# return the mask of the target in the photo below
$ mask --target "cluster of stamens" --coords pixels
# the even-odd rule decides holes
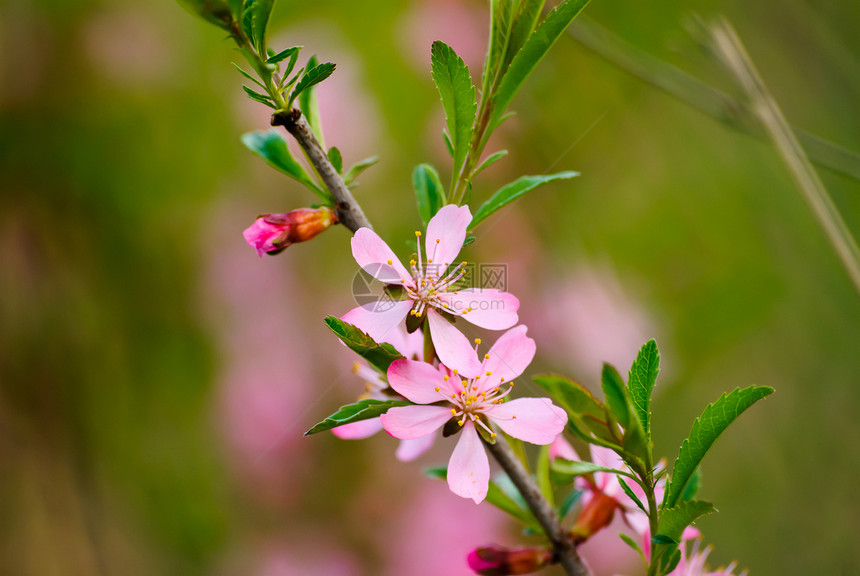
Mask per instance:
[[[425,314],[428,307],[438,308],[452,314],[465,314],[472,309],[468,308],[461,310],[454,310],[439,298],[440,294],[451,292],[455,294],[454,285],[466,275],[465,267],[468,263],[462,262],[445,274],[446,270],[451,266],[451,262],[439,263],[434,263],[436,248],[440,243],[440,238],[435,240],[433,254],[427,253],[427,261],[425,265],[422,256],[422,249],[420,240],[421,232],[416,230],[417,260],[410,260],[410,267],[414,282],[414,287],[406,284],[406,279],[401,280],[410,299],[414,300],[415,304],[410,312],[412,316],[420,317]]]
[[[513,390],[514,382],[505,382],[505,377],[500,377],[497,385],[486,385],[487,380],[492,378],[492,371],[484,371],[485,362],[490,359],[490,355],[485,353],[481,373],[470,379],[464,379],[460,377],[457,370],[452,370],[453,378],[459,379],[462,390],[457,390],[449,395],[437,385],[434,390],[455,407],[450,409],[452,416],[458,419],[458,424],[462,427],[468,419],[485,429],[493,439],[497,436],[479,416],[490,406],[504,402],[504,398]],[[450,377],[444,374],[443,378],[446,382],[450,381]],[[475,339],[476,347],[481,343],[481,339]],[[486,379],[481,383],[482,376]]]

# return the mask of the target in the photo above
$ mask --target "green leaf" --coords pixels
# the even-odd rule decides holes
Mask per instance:
[[[328,326],[348,347],[370,363],[382,373],[387,373],[388,368],[393,361],[404,358],[391,344],[375,342],[370,336],[354,326],[334,316],[329,316],[324,319]]]
[[[430,164],[421,164],[414,169],[412,177],[412,181],[415,192],[418,209],[421,218],[425,225],[446,203],[446,194],[438,173]]]
[[[644,554],[640,547],[629,535],[622,533],[618,533],[618,536],[630,547],[636,552],[637,552],[642,559],[647,564]]]
[[[313,182],[299,163],[292,157],[285,141],[273,130],[249,132],[242,136],[242,141],[245,146],[263,159],[271,166],[303,184],[310,189],[327,203],[331,203],[332,199],[328,192],[324,191]]]
[[[660,357],[656,342],[652,339],[641,348],[629,372],[628,383],[630,397],[646,437],[650,437],[651,402],[651,398],[658,374]]]
[[[322,147],[325,148],[325,143],[323,135],[320,113],[315,88],[312,86],[298,92],[298,102],[299,108],[311,127],[314,134]],[[318,65],[315,54],[308,61],[305,69],[310,71]],[[296,82],[299,78],[304,79],[304,74],[300,71],[292,80]]]
[[[600,472],[614,473],[622,476],[633,477],[630,473],[625,471],[604,467],[590,462],[582,461],[571,461],[559,458],[556,458],[552,463],[551,467],[554,472],[560,476],[565,476],[571,479],[578,476]]]
[[[495,163],[508,154],[508,150],[502,150],[493,154],[488,157],[472,172],[471,177],[473,178],[485,170],[490,166]]]
[[[499,86],[490,123],[491,131],[500,124],[507,108],[510,104],[515,94],[538,63],[577,15],[581,12],[589,0],[565,0],[549,13],[547,17],[528,38],[523,46],[512,60]]]
[[[253,82],[265,90],[265,87],[259,80],[255,78],[249,73],[242,68],[236,63],[232,63],[235,68],[246,78]]]
[[[527,526],[541,532],[542,530],[538,521],[529,510],[521,505],[502,490],[498,483],[491,479],[489,482],[486,501],[524,523]],[[447,466],[439,466],[425,469],[424,473],[429,477],[443,480],[447,479]]]
[[[330,161],[338,174],[342,174],[343,170],[343,163],[342,156],[338,148],[332,146],[328,151],[327,155]]]
[[[716,511],[714,507],[711,503],[704,501],[691,501],[687,502],[683,502],[674,507],[661,510],[659,514],[659,524],[658,535],[667,538],[676,543],[680,542],[684,529],[701,516]]]
[[[470,225],[470,229],[475,228],[478,224],[498,210],[534,189],[557,180],[568,179],[579,176],[579,172],[566,171],[555,174],[543,176],[524,176],[500,189],[488,200],[482,204],[476,213]]]
[[[542,11],[544,4],[544,0],[521,0],[518,12],[511,28],[507,49],[502,65],[502,73],[504,73],[512,60],[522,47],[534,30]]]
[[[201,17],[206,21],[219,27],[229,32],[233,35],[234,14],[229,5],[222,0],[179,0],[180,4],[191,13]]]
[[[286,76],[290,74],[294,68],[298,58],[302,46],[295,46],[286,49],[267,59],[267,63],[271,64],[275,64],[288,59],[290,60],[282,72],[283,76]]]
[[[336,412],[311,428],[303,435],[307,436],[347,424],[377,417],[383,414],[392,407],[407,406],[411,404],[410,402],[401,400],[386,400],[364,399],[355,403],[343,406]]]
[[[574,506],[581,498],[583,494],[583,491],[573,489],[558,507],[558,517],[563,520]]]
[[[263,104],[271,108],[275,108],[274,104],[270,97],[257,92],[247,86],[243,85],[242,87],[243,89],[250,99]]]
[[[600,401],[594,398],[590,391],[581,385],[563,376],[554,374],[544,374],[534,376],[534,381],[549,394],[549,396],[571,415],[588,415],[598,418],[602,418],[604,414],[604,407]]]
[[[301,93],[326,79],[334,72],[336,65],[332,63],[325,63],[312,66],[309,64],[308,68],[304,73],[294,89],[289,100],[290,105]]]
[[[490,0],[490,21],[491,25],[488,49],[482,79],[482,91],[486,94],[490,93],[491,85],[495,80],[507,49],[507,45],[513,19],[512,14],[512,0]]]
[[[630,487],[623,479],[619,477],[618,480],[622,488],[625,493],[641,510],[647,514],[648,512],[645,507],[641,500],[635,494]]]
[[[686,487],[681,497],[682,501],[689,501],[694,499],[700,490],[702,482],[702,474],[701,467],[697,467]]]
[[[550,468],[549,445],[543,445],[539,449],[535,472],[536,480],[539,489],[550,506],[554,506],[554,496],[552,484],[550,477]]]
[[[671,574],[675,569],[678,565],[681,559],[682,554],[679,548],[675,548],[669,556],[665,556],[661,562],[662,567],[660,573],[663,574]]]
[[[663,506],[669,508],[674,507],[679,501],[694,473],[709,449],[720,435],[738,416],[755,403],[773,392],[773,387],[752,387],[737,389],[730,393],[725,393],[715,402],[707,406],[700,417],[694,422],[689,437],[682,442],[674,467],[670,483],[667,490]]]
[[[243,12],[243,31],[257,51],[262,56],[266,56],[266,33],[269,20],[274,4],[274,0],[245,0]]]
[[[446,123],[453,149],[453,173],[458,174],[468,152],[477,110],[475,98],[475,90],[468,67],[450,46],[440,41],[435,41],[432,46],[431,57],[431,66],[432,76],[440,95],[446,118]]]
[[[352,183],[359,175],[372,166],[376,164],[379,160],[379,156],[373,156],[368,158],[364,159],[353,165],[349,168],[344,177],[344,182],[348,185]]]
[[[454,155],[454,147],[450,137],[445,129],[442,132],[443,136],[443,140],[447,150],[449,154],[453,159]]]
[[[601,384],[609,411],[611,412],[626,431],[630,426],[632,416],[631,405],[625,384],[615,368],[608,364],[604,363],[601,378]]]

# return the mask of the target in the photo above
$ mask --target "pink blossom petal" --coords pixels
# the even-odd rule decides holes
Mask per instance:
[[[549,456],[551,460],[558,458],[560,458],[571,461],[581,461],[581,459],[578,455],[573,447],[563,436],[559,436],[552,444],[550,447]]]
[[[468,206],[459,207],[451,204],[441,208],[428,224],[425,242],[426,253],[428,260],[432,260],[433,265],[444,267],[453,264],[463,245],[466,235],[467,228],[472,219]]]
[[[366,333],[377,342],[388,342],[392,340],[402,342],[406,331],[404,320],[412,306],[412,302],[407,300],[394,302],[375,302],[354,308],[342,316],[341,320],[350,323]]]
[[[447,474],[447,480],[451,491],[459,496],[472,499],[476,504],[481,502],[485,497],[487,492],[489,479],[489,465],[487,455],[472,421],[467,421],[463,428],[459,439],[450,459]]]
[[[448,305],[451,310],[458,313],[462,313],[462,318],[477,326],[492,330],[499,330],[509,328],[517,323],[518,319],[519,300],[509,293],[494,289],[489,289],[473,288],[475,289],[458,290],[456,294],[451,292],[438,295],[439,299]]]
[[[626,466],[620,456],[610,449],[592,444],[591,451],[592,462],[597,465],[608,468],[620,470],[627,470]],[[620,485],[615,474],[602,472],[597,472],[594,476],[598,488],[607,495],[613,497],[622,493]]]
[[[363,439],[373,435],[382,430],[382,424],[379,418],[374,418],[347,424],[332,429],[332,433],[339,438],[348,440],[357,439]]]
[[[420,438],[405,440],[401,440],[400,444],[395,454],[397,459],[404,462],[411,461],[419,457],[432,447],[435,440],[435,434],[428,434]]]
[[[566,412],[562,409],[556,406],[547,398],[522,398],[492,406],[485,411],[488,417],[509,435],[531,443],[543,445],[552,443],[563,430],[568,420]]]
[[[449,408],[438,406],[406,406],[391,408],[380,417],[384,428],[390,435],[403,440],[420,438],[435,431],[451,418],[451,413]]]
[[[488,352],[489,358],[484,361],[483,372],[491,372],[491,377],[487,378],[487,386],[495,386],[503,378],[505,382],[509,382],[522,374],[531,362],[534,357],[536,350],[535,341],[526,335],[527,329],[526,325],[520,325],[504,333],[494,344]]]
[[[480,373],[481,367],[473,348],[468,339],[454,326],[433,309],[428,309],[427,314],[431,335],[436,352],[441,362],[452,369],[457,369],[464,377],[472,377]]]
[[[412,284],[411,280],[412,276],[405,268],[387,244],[374,232],[368,228],[361,228],[356,232],[351,241],[353,255],[359,266],[376,279],[387,284]]]
[[[388,369],[388,380],[391,387],[397,392],[412,402],[419,404],[429,404],[443,400],[451,394],[452,390],[450,383],[445,381],[442,373],[431,365],[427,363],[403,359],[394,361]]]

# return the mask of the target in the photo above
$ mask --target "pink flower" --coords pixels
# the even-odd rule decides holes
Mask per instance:
[[[353,372],[365,382],[365,392],[358,399],[369,398],[384,400],[391,400],[392,396],[383,392],[389,387],[382,375],[365,364],[356,362],[353,367]],[[339,438],[348,440],[357,439],[362,439],[372,436],[383,429],[381,421],[379,417],[338,426],[332,429],[332,433]],[[422,455],[433,446],[434,435],[430,434],[422,438],[402,440],[395,454],[400,461],[411,461]]]
[[[727,568],[711,572],[705,565],[707,557],[711,550],[710,546],[700,551],[701,540],[697,539],[692,543],[691,549],[688,555],[687,545],[682,544],[680,548],[681,552],[681,559],[675,569],[666,576],[733,576],[734,564],[729,565]],[[741,576],[746,575],[744,571]]]
[[[243,234],[246,241],[250,246],[256,249],[260,258],[265,254],[274,255],[279,253],[293,243],[303,242],[311,239],[327,229],[330,225],[338,221],[333,211],[325,207],[315,209],[303,208],[280,214],[266,214],[259,217]]]
[[[446,205],[430,221],[427,228],[424,250],[427,261],[422,257],[420,232],[415,232],[418,243],[417,261],[412,259],[409,270],[402,265],[388,245],[372,230],[365,228],[359,229],[352,239],[353,254],[358,264],[373,277],[389,285],[398,285],[404,287],[405,299],[393,302],[375,303],[355,308],[341,318],[362,329],[377,341],[388,342],[395,332],[406,332],[405,321],[410,314],[420,321],[426,317],[438,358],[447,366],[457,366],[466,376],[475,376],[481,368],[467,339],[447,318],[462,318],[480,327],[493,330],[507,329],[517,323],[519,302],[514,296],[496,289],[457,289],[456,285],[465,275],[465,262],[452,266],[461,249],[472,217],[467,206]]]
[[[485,498],[489,479],[489,463],[476,427],[480,426],[493,437],[497,434],[489,427],[492,422],[511,436],[536,444],[551,444],[562,431],[567,421],[566,413],[545,398],[523,398],[505,402],[505,398],[513,388],[513,379],[520,376],[535,355],[535,341],[526,336],[527,327],[519,326],[502,335],[480,363],[472,350],[466,351],[480,368],[462,379],[458,369],[435,368],[429,364],[404,359],[393,362],[388,371],[388,382],[394,390],[417,405],[391,408],[381,418],[384,429],[393,436],[402,439],[416,439],[431,434],[451,420],[459,424],[462,433],[449,462],[447,477],[449,488],[456,494],[479,503]]]

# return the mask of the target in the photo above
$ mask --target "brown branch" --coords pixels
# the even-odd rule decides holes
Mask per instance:
[[[298,109],[293,109],[289,111],[279,111],[272,115],[271,122],[272,126],[283,126],[296,140],[305,152],[310,162],[336,201],[335,208],[339,221],[354,233],[361,227],[373,228],[359,205],[355,200],[340,174],[336,170],[329,159],[325,151],[315,136],[307,121]]]
[[[508,444],[500,436],[494,444],[486,444],[487,448],[509,476],[552,543],[559,563],[564,569],[568,576],[589,576],[589,571],[577,552],[575,545],[571,536],[561,525],[558,517],[549,502],[545,499],[533,478],[525,469]]]

